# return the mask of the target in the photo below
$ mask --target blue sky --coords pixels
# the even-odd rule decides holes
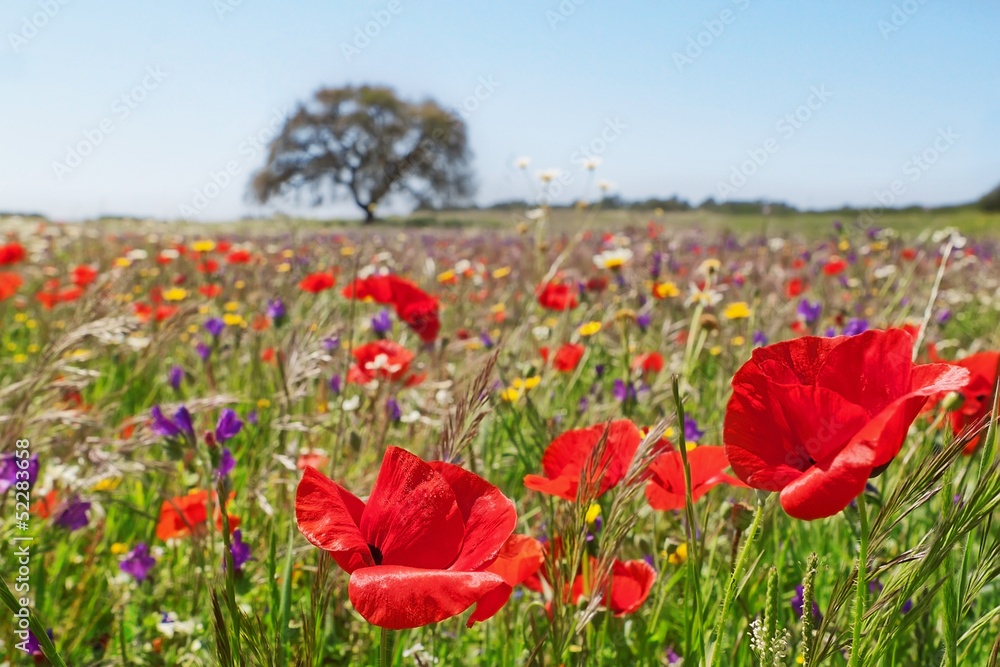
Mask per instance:
[[[511,165],[518,156],[531,156],[530,176],[538,169],[561,168],[570,176],[561,199],[597,196],[596,179],[611,180],[626,199],[678,195],[697,203],[705,198],[770,199],[804,207],[867,206],[897,183],[896,203],[942,204],[972,200],[1000,183],[1000,4],[992,0],[860,0],[777,2],[758,0],[667,1],[517,0],[506,2],[426,0],[307,1],[221,0],[139,3],[122,0],[5,0],[0,7],[0,210],[38,211],[63,220],[115,213],[177,218],[183,205],[197,210],[196,219],[222,220],[263,211],[245,200],[248,176],[264,162],[254,143],[321,85],[387,83],[407,98],[433,97],[443,105],[466,112],[481,204],[530,195],[523,175]],[[345,55],[345,48],[380,12],[384,24],[363,48]],[[589,145],[603,158],[591,181],[579,165],[580,149]],[[345,203],[313,213],[355,215]],[[93,143],[88,155],[71,159],[69,148]],[[285,202],[284,212],[304,212]]]

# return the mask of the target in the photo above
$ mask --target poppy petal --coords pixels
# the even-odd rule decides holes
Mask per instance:
[[[816,379],[816,385],[832,390],[849,401],[866,409],[871,416],[876,415],[897,398],[907,393],[910,386],[910,376],[913,339],[908,332],[901,329],[891,329],[886,331],[870,330],[855,336],[846,337],[837,347],[830,351]]]
[[[396,447],[388,447],[379,474],[360,523],[361,533],[368,544],[376,546],[382,553],[382,565],[404,565],[417,568],[444,569],[454,561],[463,544],[464,522],[453,490],[444,477],[415,455]]]
[[[495,560],[502,547],[516,526],[517,516],[513,501],[503,495],[499,489],[480,477],[458,466],[443,462],[429,462],[430,466],[440,474],[452,488],[465,525],[462,548],[449,570],[482,570]]]
[[[512,588],[499,575],[489,572],[463,572],[419,569],[410,567],[384,565],[357,570],[350,576],[349,597],[356,610],[371,624],[388,629],[406,629],[419,627],[444,620],[463,612],[475,603],[479,603],[469,620],[469,624],[491,618],[508,601]]]
[[[361,567],[376,565],[359,527],[365,504],[345,489],[308,465],[297,488],[295,507],[297,524],[300,531],[314,545],[329,552],[341,568],[350,573]]]
[[[530,536],[519,534],[511,534],[500,551],[496,560],[489,566],[488,571],[499,575],[512,587],[524,582],[541,568],[544,562],[544,551],[540,542]]]
[[[619,617],[634,612],[645,602],[656,580],[657,576],[655,569],[643,560],[632,560],[630,561],[616,561],[613,565],[609,608]]]

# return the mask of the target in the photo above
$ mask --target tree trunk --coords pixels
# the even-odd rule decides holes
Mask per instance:
[[[371,208],[366,208],[366,218],[363,224],[371,224],[375,222],[376,218]]]

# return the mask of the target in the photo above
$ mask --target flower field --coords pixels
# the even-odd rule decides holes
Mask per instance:
[[[4,580],[0,664],[81,665],[994,665],[1000,652],[1000,534],[992,521],[1000,499],[995,409],[1000,345],[1000,239],[945,229],[903,232],[831,223],[806,234],[677,230],[661,220],[606,229],[551,226],[541,208],[516,229],[206,227],[190,232],[165,225],[134,231],[84,225],[26,224],[0,237],[0,576]]]

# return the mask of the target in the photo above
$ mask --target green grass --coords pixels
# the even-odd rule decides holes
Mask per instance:
[[[49,490],[92,502],[87,526],[73,532],[35,514],[31,517],[33,606],[67,664],[140,665],[208,664],[375,665],[381,638],[348,604],[348,576],[295,529],[296,459],[307,450],[320,450],[328,460],[322,471],[362,498],[370,492],[385,447],[399,445],[429,460],[439,453],[444,421],[491,357],[478,334],[502,341],[485,414],[461,461],[516,501],[519,533],[562,539],[591,555],[652,560],[659,579],[638,611],[621,617],[554,598],[551,618],[542,596],[521,587],[495,618],[466,630],[464,614],[435,625],[397,633],[394,664],[418,664],[416,645],[443,665],[665,665],[669,648],[692,666],[712,650],[719,665],[758,665],[747,632],[758,616],[772,639],[787,636],[789,666],[801,650],[804,626],[789,604],[816,553],[813,591],[824,618],[808,648],[811,664],[847,665],[843,652],[854,636],[859,521],[856,509],[813,523],[788,518],[773,495],[765,500],[756,532],[733,518],[733,504],[758,505],[754,491],[720,486],[683,511],[654,512],[643,498],[643,481],[621,486],[597,500],[606,524],[590,543],[583,507],[526,490],[522,477],[540,472],[543,451],[563,431],[625,417],[646,428],[664,420],[676,444],[682,434],[674,391],[705,433],[699,444],[720,444],[730,379],[752,352],[752,334],[762,330],[772,342],[792,337],[798,299],[785,295],[788,276],[805,277],[804,297],[824,304],[816,334],[853,316],[882,328],[920,320],[938,269],[932,240],[915,241],[921,230],[955,226],[971,234],[989,230],[1000,218],[964,210],[891,214],[878,223],[901,230],[905,238],[874,241],[847,223],[843,236],[833,236],[830,215],[724,217],[695,212],[655,217],[665,230],[651,239],[642,213],[554,211],[548,226],[519,234],[501,213],[480,211],[419,214],[436,222],[427,229],[408,229],[403,219],[368,230],[353,224],[298,220],[285,225],[250,221],[214,226],[103,222],[91,238],[73,226],[49,228],[47,240],[19,229],[32,261],[10,267],[25,279],[18,296],[0,302],[0,431],[6,444],[27,437],[42,466],[33,501]],[[964,458],[936,408],[917,420],[903,451],[868,493],[870,578],[885,588],[862,593],[861,649],[871,665],[988,664],[1000,626],[1000,536],[992,522],[1000,485],[993,445]],[[413,366],[428,378],[416,387],[346,385],[338,396],[326,382],[347,372],[350,347],[375,339],[368,322],[381,306],[341,298],[339,288],[378,254],[395,271],[412,277],[442,299],[442,335],[430,350],[396,316],[390,337],[417,353]],[[155,534],[163,500],[215,486],[213,449],[204,441],[223,407],[233,408],[249,423],[228,445],[238,463],[228,482],[236,497],[228,504],[255,559],[222,573],[226,540],[210,518],[196,534],[164,543]],[[1000,320],[995,261],[962,259],[950,263],[926,338],[946,357],[1000,347]],[[624,232],[636,256],[603,293],[588,292],[573,312],[545,312],[532,296],[535,287],[555,264],[571,280],[601,275],[591,260],[600,243],[580,229]],[[219,297],[198,295],[207,280],[191,253],[161,266],[155,256],[176,242],[222,235],[251,249],[255,263],[229,266],[220,252]],[[722,253],[723,302],[704,311],[718,319],[714,325],[683,300],[711,246],[721,245],[728,229],[743,243]],[[159,403],[168,415],[182,402],[194,414],[198,445],[172,448],[149,428],[149,410]],[[80,299],[46,311],[33,297],[52,278],[69,285],[70,269],[91,262],[101,273]],[[142,323],[132,317],[134,303],[174,286],[179,275],[187,292],[174,318]],[[11,584],[15,502],[12,491],[0,498],[0,575]],[[141,584],[118,570],[122,550],[141,542],[154,547],[157,564]],[[573,340],[588,348],[575,372],[561,373],[543,364],[538,350]],[[661,280],[674,281],[682,294],[659,301],[650,297],[652,252],[666,253]],[[339,271],[337,289],[311,296],[296,287],[306,273],[333,268]],[[288,306],[288,323],[257,330],[251,324],[277,296]],[[840,279],[821,274],[826,258],[851,251],[859,256]],[[636,354],[662,353],[666,368],[645,377],[630,368]],[[202,323],[228,313],[243,316],[213,341]],[[435,278],[462,259],[479,275],[440,283]],[[781,233],[797,238],[779,249],[750,243],[751,236]],[[4,622],[0,658],[25,665]],[[499,390],[534,376],[541,380],[511,403]],[[614,397],[615,380],[643,384],[637,397],[623,402]],[[390,421],[385,402],[391,395],[416,421]],[[749,319],[725,319],[725,306],[744,300],[753,311]],[[178,392],[166,380],[175,364],[187,373]],[[120,267],[129,247],[145,249],[147,256]],[[600,333],[581,338],[579,324],[600,321]],[[212,356],[204,363],[193,346],[209,342]],[[901,258],[905,246],[920,249],[916,261]],[[647,312],[652,323],[640,329],[634,314]],[[794,263],[808,249],[811,259],[798,269]],[[898,269],[886,278],[875,271],[890,265]],[[947,303],[952,318],[936,320]]]

